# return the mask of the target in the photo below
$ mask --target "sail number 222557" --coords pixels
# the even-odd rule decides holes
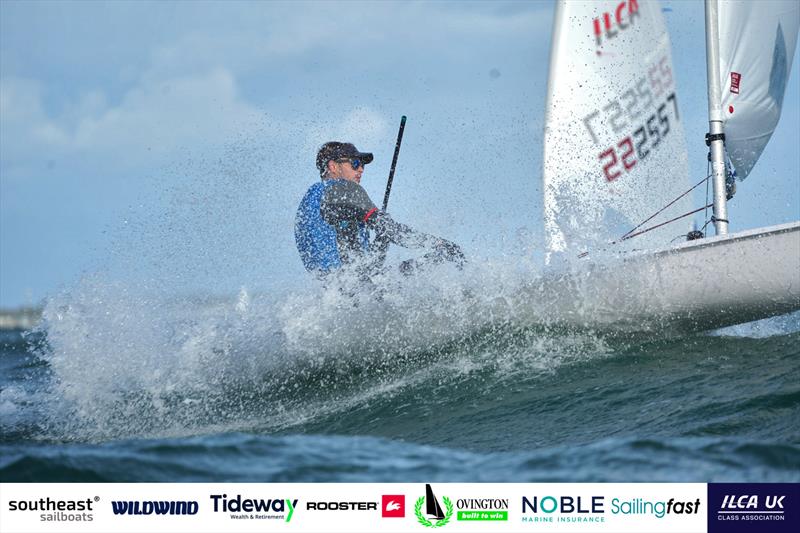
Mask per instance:
[[[629,171],[640,161],[646,159],[652,149],[656,148],[664,137],[670,132],[670,126],[667,107],[671,101],[674,112],[675,118],[679,120],[677,103],[675,93],[671,93],[657,109],[656,113],[650,115],[642,125],[618,142],[600,153],[599,158],[606,180],[610,182],[621,176],[622,170]]]
[[[670,131],[669,106],[671,101],[675,120],[679,120],[677,103],[674,91],[674,81],[669,58],[666,53],[648,65],[645,70],[646,74],[640,77],[616,98],[612,99],[600,108],[586,115],[583,119],[583,124],[595,145],[602,146],[599,137],[616,138],[620,140],[600,151],[598,159],[606,180],[610,182],[620,177],[624,171],[629,172],[635,167],[638,161],[643,161]]]

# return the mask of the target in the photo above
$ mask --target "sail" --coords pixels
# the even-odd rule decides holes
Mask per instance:
[[[548,85],[543,167],[544,221],[549,250],[583,249],[618,238],[688,189],[688,158],[676,91],[670,43],[659,4],[649,0],[558,0],[556,7]],[[688,228],[687,224],[667,226],[630,240],[637,247],[664,244]],[[661,216],[649,222],[648,226],[684,213],[690,209],[688,197],[675,204]]]
[[[426,514],[440,520],[446,517],[439,503],[436,499],[430,484],[426,484]]]
[[[725,118],[726,149],[739,178],[743,179],[749,174],[768,142],[779,121],[785,91],[793,59],[800,23],[800,2],[796,0],[761,0],[757,2],[738,0],[723,0],[718,3],[720,74],[722,86],[721,103]]]

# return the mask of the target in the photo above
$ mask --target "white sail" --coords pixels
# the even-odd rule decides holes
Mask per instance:
[[[687,150],[676,93],[670,43],[659,4],[649,0],[559,0],[557,4],[551,52],[544,146],[544,219],[549,251],[584,249],[594,244],[616,239],[677,197],[689,187]],[[686,230],[687,224],[673,224],[630,240],[637,248],[665,243]],[[646,225],[652,225],[689,211],[691,205],[688,196]]]
[[[721,102],[725,120],[726,149],[739,178],[744,179],[750,172],[769,140],[779,121],[785,91],[794,55],[800,23],[800,2],[796,0],[722,0],[718,6],[719,33],[720,77],[722,85]]]

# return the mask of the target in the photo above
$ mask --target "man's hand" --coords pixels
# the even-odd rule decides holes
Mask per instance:
[[[462,269],[466,263],[466,259],[460,247],[454,243],[437,237],[433,245],[433,250],[418,259],[409,259],[400,263],[399,269],[402,274],[408,276],[423,270],[432,265],[440,264],[446,261],[454,262],[458,269]]]
[[[459,268],[463,267],[466,263],[466,259],[460,247],[455,243],[442,239],[438,239],[438,240],[434,247],[435,252],[441,259],[456,263]]]

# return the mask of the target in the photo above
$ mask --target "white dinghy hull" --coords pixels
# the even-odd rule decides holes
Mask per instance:
[[[550,273],[529,289],[523,298],[535,298],[548,310],[548,324],[570,328],[628,332],[639,332],[668,329],[683,331],[702,331],[743,323],[800,310],[800,221],[748,231],[686,242],[668,249],[628,253],[606,260],[595,260],[589,257],[579,262],[565,274]]]

